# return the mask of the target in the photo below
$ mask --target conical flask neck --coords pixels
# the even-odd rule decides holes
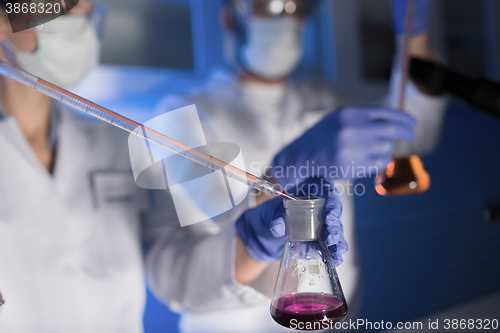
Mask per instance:
[[[323,223],[322,218],[325,200],[322,198],[314,198],[314,199],[287,201],[285,201],[286,215],[286,225],[288,238],[302,241],[315,240],[320,238]]]

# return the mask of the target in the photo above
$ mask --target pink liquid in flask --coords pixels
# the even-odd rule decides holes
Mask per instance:
[[[271,314],[274,320],[281,325],[289,328],[308,327],[314,327],[314,325],[307,325],[307,323],[324,322],[332,323],[341,322],[347,316],[347,305],[331,295],[322,295],[314,293],[304,293],[285,296],[277,300],[275,306],[271,306]]]

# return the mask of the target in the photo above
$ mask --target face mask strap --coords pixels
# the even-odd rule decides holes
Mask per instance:
[[[243,61],[241,57],[241,51],[244,47],[247,42],[248,34],[247,29],[247,25],[246,21],[248,21],[250,17],[247,12],[237,11],[233,6],[232,8],[231,23],[233,31],[236,44],[235,50],[235,58],[239,66],[244,69],[246,68]],[[230,1],[232,7],[233,5],[233,1]],[[235,1],[241,1],[237,0]]]
[[[91,24],[93,24],[96,30],[96,32],[99,38],[102,39],[103,32],[104,28],[104,23],[107,13],[107,7],[100,3],[95,3],[92,11],[90,15],[90,20]]]

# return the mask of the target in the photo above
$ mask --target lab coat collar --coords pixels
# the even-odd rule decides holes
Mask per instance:
[[[227,86],[237,90],[239,96],[241,96],[241,88],[242,84],[238,79],[236,71],[226,66],[216,66],[210,71],[208,82],[204,85],[204,89],[207,89],[207,85],[214,84]],[[288,79],[285,84],[286,88],[285,87],[286,92],[282,107],[283,110],[296,110],[296,107],[289,107],[294,105],[293,103],[299,102],[297,95],[298,91],[298,87],[292,79]],[[230,96],[234,98],[236,95],[234,90],[229,89],[226,93]],[[287,117],[294,116],[286,114]]]
[[[261,143],[267,146],[271,142],[278,147],[294,138],[290,137],[290,133],[294,133],[293,127],[300,126],[297,122],[297,119],[301,119],[301,113],[309,111],[304,103],[304,97],[296,82],[290,79],[285,84],[285,93],[281,104],[277,109],[277,113],[274,118],[266,114],[262,114],[261,110],[255,107],[251,107],[247,104],[242,102],[243,94],[242,83],[238,80],[236,72],[230,68],[219,66],[212,71],[207,84],[201,87],[199,92],[194,91],[194,95],[204,96],[210,100],[215,96],[217,100],[226,102],[225,109],[237,111],[236,114],[231,113],[224,115],[227,117],[231,116],[235,122],[243,122],[254,128],[262,133],[268,133],[254,140],[265,140]]]
[[[9,116],[0,121],[0,140],[8,146],[2,153],[2,158],[7,162],[5,167],[1,169],[5,176],[18,180],[22,185],[15,182],[15,186],[20,186],[20,188],[30,188],[29,197],[39,195],[44,197],[55,193],[55,189],[52,175],[45,168],[35,154],[14,117]],[[16,197],[12,193],[19,193],[15,191],[10,194]],[[13,165],[17,165],[14,169]]]
[[[32,170],[36,173],[41,180],[50,188],[54,189],[53,175],[50,174],[41,163],[33,151],[29,143],[24,135],[15,118],[9,115],[0,103],[0,136],[3,136],[3,139],[15,148],[14,152],[24,159],[28,164],[32,166]],[[50,124],[50,131],[48,139],[51,146],[55,148],[57,147],[58,136],[60,124],[60,120],[61,104],[53,101],[52,106]],[[56,166],[58,159],[56,155]]]
[[[53,149],[57,148],[58,134],[58,130],[60,122],[60,103],[53,101],[52,104],[50,116],[51,117],[49,125],[49,133],[48,140],[49,146]],[[10,118],[10,116],[5,109],[5,108],[0,102],[0,122],[4,121]]]
[[[241,83],[239,82],[236,71],[226,66],[216,66],[210,71],[209,78],[207,84],[211,82],[216,82],[220,84],[224,84],[236,86],[240,86]],[[294,83],[291,79],[287,79],[285,84],[286,84],[288,90],[292,89],[296,89],[296,85]]]
[[[98,146],[97,141],[96,131],[93,125],[93,120],[85,118],[62,106],[60,116],[60,124],[58,150],[54,168],[54,175],[58,189],[62,193],[66,193],[71,190],[74,186],[75,179],[81,177],[83,170],[92,162],[95,157],[95,150]]]

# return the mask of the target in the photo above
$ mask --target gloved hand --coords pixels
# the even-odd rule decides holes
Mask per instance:
[[[412,31],[412,35],[415,35],[425,31],[428,29],[429,21],[429,10],[432,0],[415,0]],[[408,0],[392,0],[393,16],[393,20],[395,33],[399,35],[404,34],[406,25],[406,19]]]
[[[275,198],[259,206],[244,213],[236,222],[236,229],[244,244],[249,254],[258,261],[263,262],[270,262],[281,259],[286,238],[285,211],[283,200],[279,198]],[[342,264],[342,255],[347,252],[348,246],[344,238],[343,229],[340,219],[342,211],[342,205],[339,198],[338,190],[328,182],[321,178],[309,178],[299,186],[291,190],[289,194],[302,195],[308,195],[302,191],[313,190],[319,191],[319,193],[308,193],[312,195],[322,196],[325,200],[323,239],[325,243],[329,248],[332,255],[335,266]]]
[[[301,183],[306,177],[323,177],[332,183],[334,179],[352,179],[367,176],[371,173],[380,172],[385,169],[391,160],[395,147],[395,140],[412,141],[416,138],[413,129],[417,122],[410,116],[402,112],[385,107],[351,106],[342,108],[329,115],[284,149],[274,158],[272,166],[273,176],[286,191],[291,187]]]

